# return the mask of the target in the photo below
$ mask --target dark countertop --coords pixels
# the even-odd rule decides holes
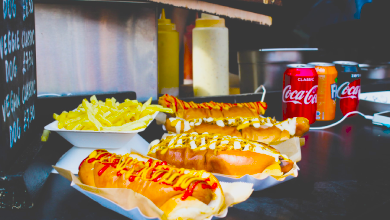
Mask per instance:
[[[389,162],[390,148],[390,130],[382,126],[373,125],[370,121],[359,116],[355,116],[347,119],[336,127],[321,131],[310,131],[305,135],[306,143],[302,148],[302,160],[297,164],[300,168],[298,177],[279,185],[262,191],[254,192],[248,200],[229,209],[226,219],[347,219],[353,218],[365,219],[385,216],[390,207],[390,180],[388,176],[390,172]],[[127,218],[103,207],[72,188],[69,181],[57,174],[51,174],[38,201],[34,205],[33,209],[23,210],[0,210],[0,219],[90,219],[99,220],[113,219],[118,220]],[[153,125],[141,134],[147,140],[159,137],[162,132],[160,127]],[[279,116],[281,108],[270,106],[266,114]],[[52,142],[59,142],[60,138],[52,134]],[[270,104],[274,99],[270,93],[266,101]]]

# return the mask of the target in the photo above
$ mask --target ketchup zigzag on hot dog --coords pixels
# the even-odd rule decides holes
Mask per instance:
[[[165,126],[167,131],[175,133],[188,133],[193,132],[202,133],[206,132],[210,133],[234,136],[268,144],[273,144],[278,142],[287,140],[295,136],[300,137],[310,129],[309,122],[305,117],[294,117],[281,122],[279,122],[272,118],[252,117],[241,117],[215,118],[211,117],[205,118],[185,119],[173,117],[166,119]]]
[[[169,135],[162,139],[153,141],[150,145],[150,149],[148,155],[165,161],[177,167],[181,167],[191,169],[199,169],[211,172],[229,175],[237,175],[241,176],[247,174],[256,174],[264,172],[274,176],[283,176],[293,168],[294,164],[287,156],[281,154],[275,149],[268,145],[239,138],[229,136],[217,135],[213,135],[206,133],[201,134],[193,133],[183,133],[185,134]]]
[[[217,118],[222,117],[231,117],[235,116],[244,117],[256,117],[264,114],[267,108],[267,104],[264,102],[233,103],[217,103],[212,101],[198,104],[193,102],[186,102],[179,99],[173,96],[166,94],[159,98],[159,104],[167,108],[171,108],[173,111],[175,116],[186,119],[200,118],[209,117],[213,117]]]
[[[189,218],[194,219],[203,219],[218,213],[224,203],[224,195],[221,187],[217,179],[211,174],[204,171],[199,171],[175,168],[164,162],[147,158],[137,154],[127,154],[123,156],[109,153],[105,150],[95,150],[86,158],[81,162],[78,175],[80,179],[84,184],[101,188],[127,188],[148,198],[168,216],[168,219],[176,219],[180,217],[185,219]]]

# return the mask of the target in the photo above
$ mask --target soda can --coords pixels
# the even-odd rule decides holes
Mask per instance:
[[[316,71],[314,66],[310,65],[302,64],[291,64],[288,65],[283,77],[283,91],[282,100],[283,120],[294,117],[304,117],[308,119],[310,124],[314,123],[316,121],[317,99],[318,75]]]
[[[336,109],[336,114],[337,118],[341,117],[352,111],[357,111],[359,106],[359,99],[361,80],[361,74],[358,65],[358,63],[350,61],[334,61],[334,63],[338,73],[338,82],[337,97],[338,101]]]
[[[308,65],[314,65],[318,75],[318,85],[317,102],[316,121],[329,121],[335,119],[336,103],[337,91],[337,71],[335,67],[335,64],[331,63],[317,62],[312,62]]]

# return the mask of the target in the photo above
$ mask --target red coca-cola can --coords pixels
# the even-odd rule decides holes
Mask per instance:
[[[308,119],[310,124],[314,123],[316,120],[317,100],[318,80],[318,76],[314,66],[310,65],[302,64],[292,64],[288,65],[283,77],[283,95],[282,99],[283,113],[283,120],[294,117],[304,117]]]
[[[361,80],[361,75],[358,63],[350,61],[334,61],[334,63],[338,73],[338,77],[337,84],[338,85],[337,92],[337,99],[338,99],[336,107],[336,118],[340,118],[348,113],[352,111],[357,111],[359,106],[359,99]]]

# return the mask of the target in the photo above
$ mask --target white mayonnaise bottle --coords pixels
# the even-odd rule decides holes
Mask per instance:
[[[205,14],[203,12],[202,17],[196,20],[195,28],[193,30],[193,80],[194,96],[206,96],[229,95],[229,60],[228,37],[228,30],[225,26],[225,20],[216,16]]]

